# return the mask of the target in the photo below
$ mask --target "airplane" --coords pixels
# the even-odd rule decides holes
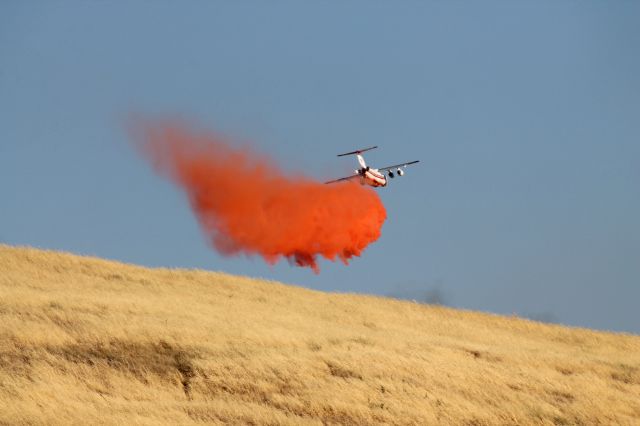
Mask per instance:
[[[356,155],[361,168],[355,170],[353,175],[325,182],[325,184],[329,184],[358,178],[361,185],[368,185],[374,187],[383,187],[387,185],[388,181],[384,172],[387,172],[388,178],[394,178],[396,174],[399,176],[404,176],[404,171],[402,170],[408,166],[420,162],[417,160],[376,169],[374,168],[368,167],[361,153],[378,148],[377,146],[366,148],[338,155],[338,157],[350,155]]]

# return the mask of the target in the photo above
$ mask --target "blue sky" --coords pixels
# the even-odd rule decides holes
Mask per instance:
[[[454,307],[552,319],[565,324],[640,333],[640,54],[640,3],[631,1],[429,2],[228,2],[4,2],[0,9],[0,241],[100,256],[150,266],[192,267],[267,278],[323,290],[393,295],[419,299],[435,289]],[[349,266],[322,261],[320,276],[282,262],[272,268],[257,258],[224,258],[209,249],[182,192],[154,174],[131,147],[125,123],[132,113],[158,118],[181,118],[198,128],[221,131],[274,157],[285,168],[325,179],[353,169],[352,159],[334,157],[338,153],[365,146],[380,145],[366,159],[375,166],[420,158],[421,163],[380,193],[389,214],[380,239]]]

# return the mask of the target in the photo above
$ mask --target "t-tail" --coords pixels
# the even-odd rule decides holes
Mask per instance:
[[[378,147],[376,146],[372,146],[374,147],[370,147],[361,149],[355,151],[349,152],[343,154],[339,154],[338,157],[343,156],[352,155],[356,155],[359,163],[362,168],[365,169],[367,168],[366,162],[361,154],[364,152],[375,149]]]

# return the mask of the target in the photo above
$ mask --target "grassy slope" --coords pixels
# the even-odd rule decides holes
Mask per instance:
[[[0,245],[0,423],[50,424],[55,423],[186,424],[207,422],[292,424],[351,423],[557,424],[640,424],[640,337],[543,324],[524,320],[373,297],[327,293],[213,272],[142,268],[99,259]]]

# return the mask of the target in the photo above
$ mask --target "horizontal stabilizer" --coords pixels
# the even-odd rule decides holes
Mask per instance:
[[[372,150],[373,149],[378,148],[377,146],[373,146],[373,147],[366,148],[338,155],[338,157],[343,156],[358,154],[360,154],[366,151]]]

